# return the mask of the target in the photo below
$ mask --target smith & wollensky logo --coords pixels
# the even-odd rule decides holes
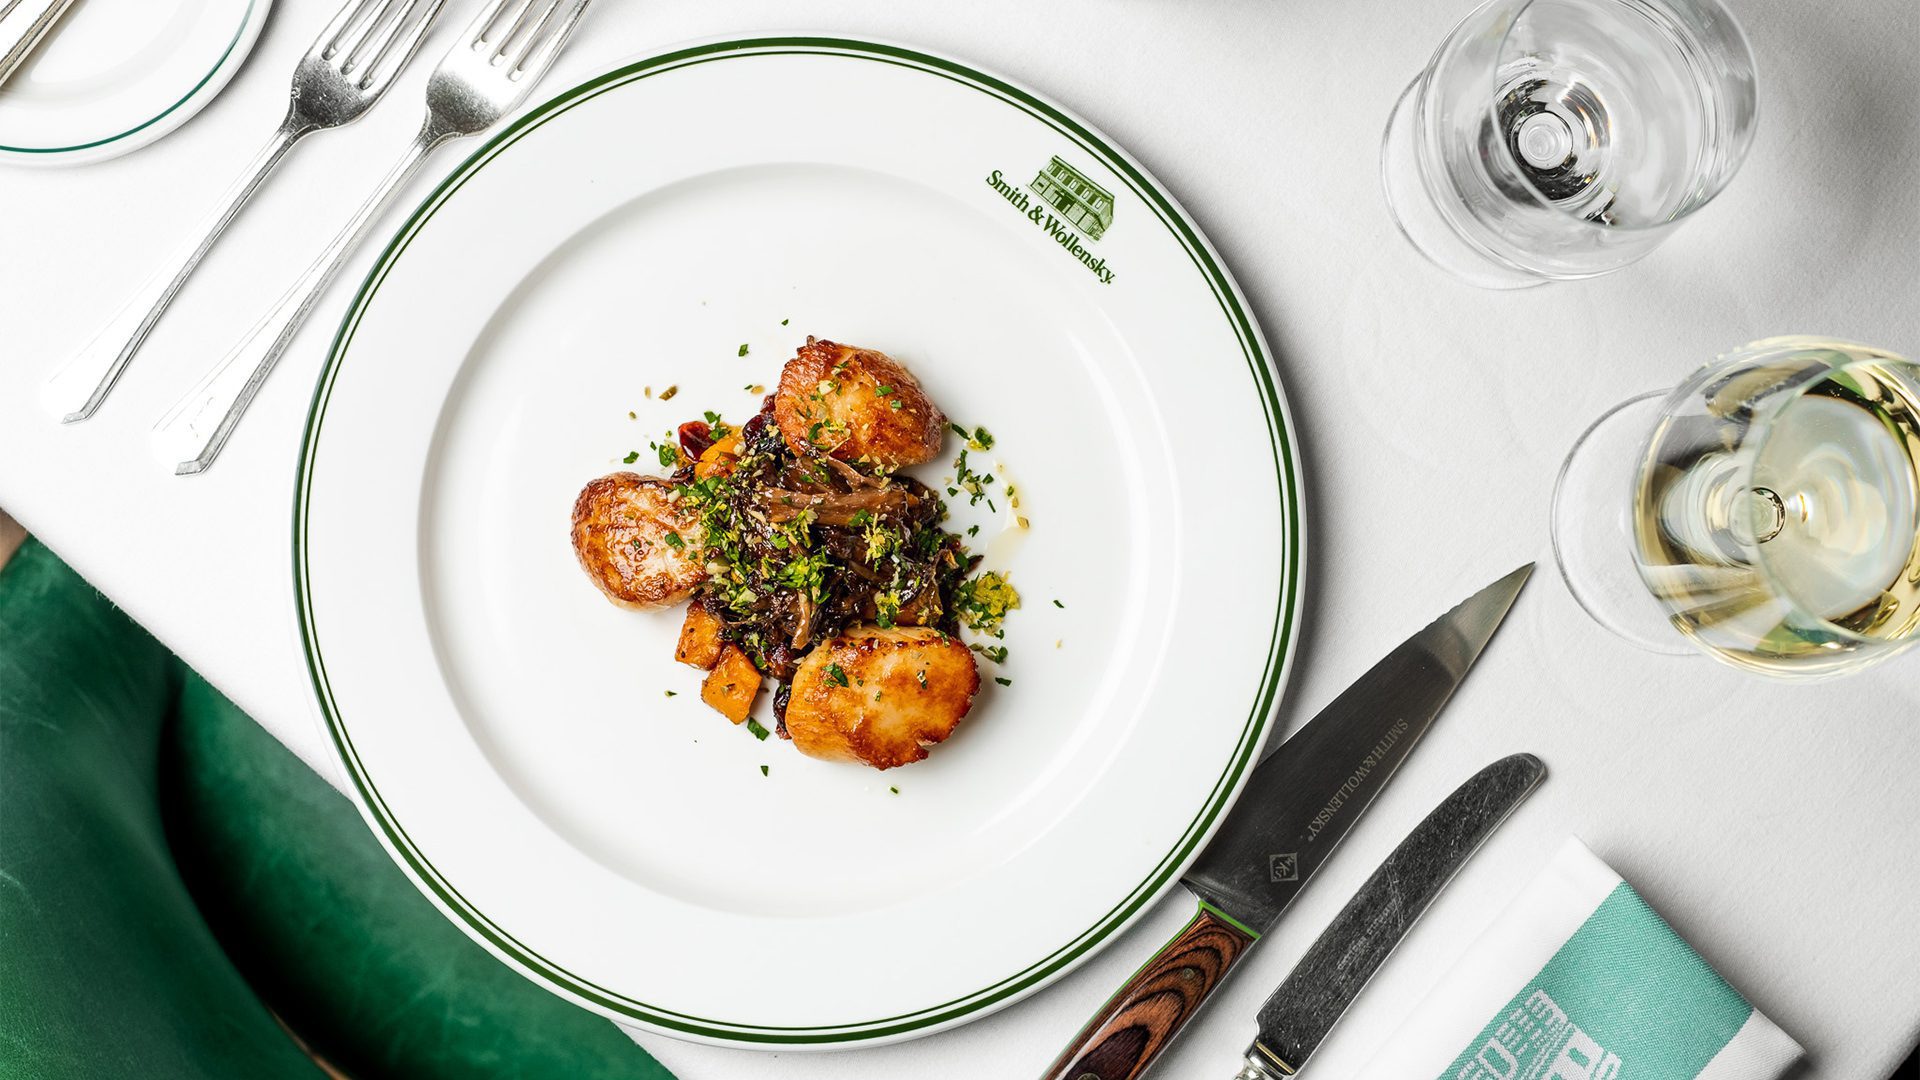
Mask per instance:
[[[1001,171],[995,168],[985,180],[997,193],[1097,276],[1102,284],[1111,284],[1116,276],[1114,270],[1082,243],[1099,240],[1113,221],[1113,196],[1056,155],[1026,190],[1005,180]]]

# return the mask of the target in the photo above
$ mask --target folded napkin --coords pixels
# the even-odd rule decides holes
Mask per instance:
[[[1361,1073],[1363,1080],[1766,1080],[1780,1077],[1803,1053],[1801,1047],[1736,992],[1611,869],[1576,839],[1569,839],[1553,860],[1481,936]]]

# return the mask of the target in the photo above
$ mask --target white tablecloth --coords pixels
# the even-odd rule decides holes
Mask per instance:
[[[1810,1049],[1813,1076],[1881,1080],[1920,1034],[1920,656],[1828,686],[1776,686],[1699,659],[1655,658],[1611,637],[1577,609],[1552,570],[1545,511],[1561,456],[1585,424],[1620,398],[1665,384],[1718,352],[1770,333],[1830,333],[1920,355],[1919,8],[1912,0],[1733,0],[1761,61],[1763,121],[1752,156],[1729,190],[1649,260],[1611,278],[1514,294],[1474,291],[1427,267],[1395,232],[1378,193],[1377,145],[1391,102],[1468,3],[1314,4],[1251,0],[1010,3],[790,0],[600,2],[548,85],[556,90],[627,57],[696,36],[802,29],[884,38],[951,53],[1030,84],[1085,115],[1146,163],[1207,229],[1252,301],[1277,356],[1304,449],[1310,517],[1309,603],[1281,727],[1298,726],[1383,651],[1455,600],[1529,558],[1544,564],[1501,635],[1425,744],[1343,849],[1161,1066],[1165,1077],[1227,1076],[1252,1033],[1256,1006],[1384,853],[1455,783],[1495,756],[1525,748],[1547,759],[1554,777],[1462,873],[1320,1051],[1315,1076],[1349,1076],[1523,881],[1572,833],[1617,868],[1740,989]],[[36,383],[143,278],[277,122],[289,72],[335,0],[280,0],[252,59],[222,96],[178,132],[135,155],[79,170],[0,172],[0,504],[336,783],[294,634],[288,558],[291,481],[308,394],[338,317],[380,245],[371,245],[325,298],[216,469],[202,478],[171,478],[146,458],[145,429],[328,236],[416,125],[424,61],[365,122],[303,146],[195,279],[113,398],[91,423],[63,430],[38,413]],[[953,1032],[893,1047],[830,1055],[749,1053],[639,1037],[684,1077],[963,1078],[1034,1076],[1100,1001],[1191,914],[1178,892],[1079,971],[1017,1006]],[[475,4],[461,0],[428,56]]]

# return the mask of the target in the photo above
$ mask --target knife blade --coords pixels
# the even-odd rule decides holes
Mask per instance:
[[[1259,1031],[1235,1080],[1284,1080],[1295,1075],[1432,901],[1487,838],[1546,777],[1545,765],[1531,754],[1516,754],[1491,764],[1463,784],[1412,831],[1357,892],[1263,1005],[1258,1016]]]
[[[43,40],[74,0],[0,0],[0,84],[4,84]]]
[[[1046,1080],[1133,1080],[1142,1076],[1252,944],[1274,923],[1367,808],[1442,709],[1504,618],[1534,568],[1528,563],[1478,592],[1395,648],[1262,762],[1209,845],[1181,880],[1200,899],[1197,915],[1105,1003],[1043,1075]]]

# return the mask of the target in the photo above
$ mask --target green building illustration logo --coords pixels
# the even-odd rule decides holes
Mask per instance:
[[[1079,228],[1089,240],[1099,240],[1113,221],[1113,195],[1055,155],[1036,177],[1031,186],[1035,194],[1059,211],[1064,219]]]

